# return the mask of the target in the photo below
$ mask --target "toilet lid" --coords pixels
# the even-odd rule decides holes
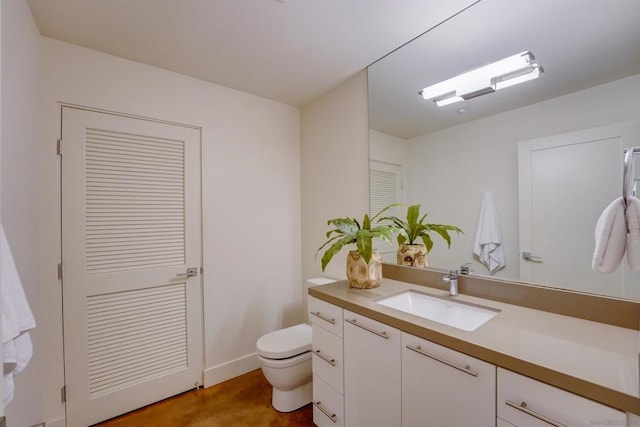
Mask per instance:
[[[276,359],[282,359],[294,356],[311,350],[312,336],[312,328],[306,324],[302,324],[272,332],[265,335],[258,339],[257,344],[258,353],[265,358]]]

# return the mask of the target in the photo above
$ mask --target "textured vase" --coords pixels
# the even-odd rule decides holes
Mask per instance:
[[[401,265],[421,268],[425,268],[428,266],[427,255],[426,247],[422,244],[404,244],[399,247],[397,254],[397,264]]]
[[[368,264],[367,264],[357,250],[351,250],[347,255],[347,276],[350,287],[362,289],[368,289],[380,286],[382,279],[382,262],[380,254],[375,249],[372,253],[371,258]]]

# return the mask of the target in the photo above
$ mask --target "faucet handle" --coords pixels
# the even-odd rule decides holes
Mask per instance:
[[[456,269],[452,269],[448,271],[450,272],[449,273],[447,277],[450,279],[456,279],[458,276],[458,270]]]
[[[460,270],[460,274],[471,274],[473,271],[471,267],[472,266],[471,262],[468,262],[461,265]]]

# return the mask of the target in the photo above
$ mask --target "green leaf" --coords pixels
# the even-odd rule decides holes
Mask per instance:
[[[407,222],[411,227],[415,227],[418,223],[418,220],[420,205],[413,205],[408,208],[407,213]]]
[[[384,208],[374,216],[370,218],[369,214],[365,214],[362,223],[362,227],[356,218],[335,218],[327,221],[327,225],[336,227],[326,232],[327,241],[317,250],[316,255],[328,246],[322,257],[322,269],[323,271],[335,254],[341,250],[343,246],[355,243],[358,251],[365,261],[369,264],[373,250],[372,238],[378,238],[384,241],[391,242],[394,233],[402,230],[404,223],[396,218],[392,217],[384,218],[377,220],[383,212],[399,204],[393,204]],[[392,224],[382,224],[383,219],[392,222]],[[372,227],[375,222],[376,226]]]
[[[356,220],[352,218],[336,218],[328,221],[326,225],[332,225],[336,227],[340,232],[344,234],[348,234],[354,232],[360,228]]]
[[[406,222],[396,217],[386,217],[382,219],[393,223],[398,234],[397,241],[399,245],[406,244],[414,244],[420,238],[424,243],[428,252],[433,248],[433,242],[430,233],[432,231],[443,237],[449,248],[451,244],[451,237],[449,232],[453,231],[462,234],[462,230],[455,226],[442,224],[430,224],[426,222],[428,214],[426,213],[420,217],[419,210],[421,205],[418,204],[407,207]]]
[[[375,221],[376,219],[376,218],[389,209],[394,207],[397,206],[402,205],[399,203],[395,203],[385,207],[371,218],[371,221]]]
[[[340,240],[339,240],[332,244],[330,248],[326,250],[322,257],[321,261],[322,265],[322,270],[324,273],[324,270],[335,254],[337,254],[345,245],[350,243],[353,238],[352,236],[347,236]],[[325,244],[323,247],[327,245]]]
[[[433,246],[433,242],[431,238],[428,234],[423,234],[421,237],[426,249],[426,250],[428,254],[431,250]]]
[[[369,217],[367,214],[365,214],[363,223],[362,228],[362,229],[366,230],[370,230],[371,229],[371,225]]]
[[[372,248],[372,239],[369,230],[364,229],[357,231],[356,235],[357,237],[356,244],[359,254],[363,257],[364,261],[368,264],[371,258]]]

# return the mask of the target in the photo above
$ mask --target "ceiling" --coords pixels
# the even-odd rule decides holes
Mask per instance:
[[[359,72],[378,59],[474,2],[475,0],[69,0],[27,0],[35,21],[42,35],[52,38],[208,81],[294,106],[302,106]]]

